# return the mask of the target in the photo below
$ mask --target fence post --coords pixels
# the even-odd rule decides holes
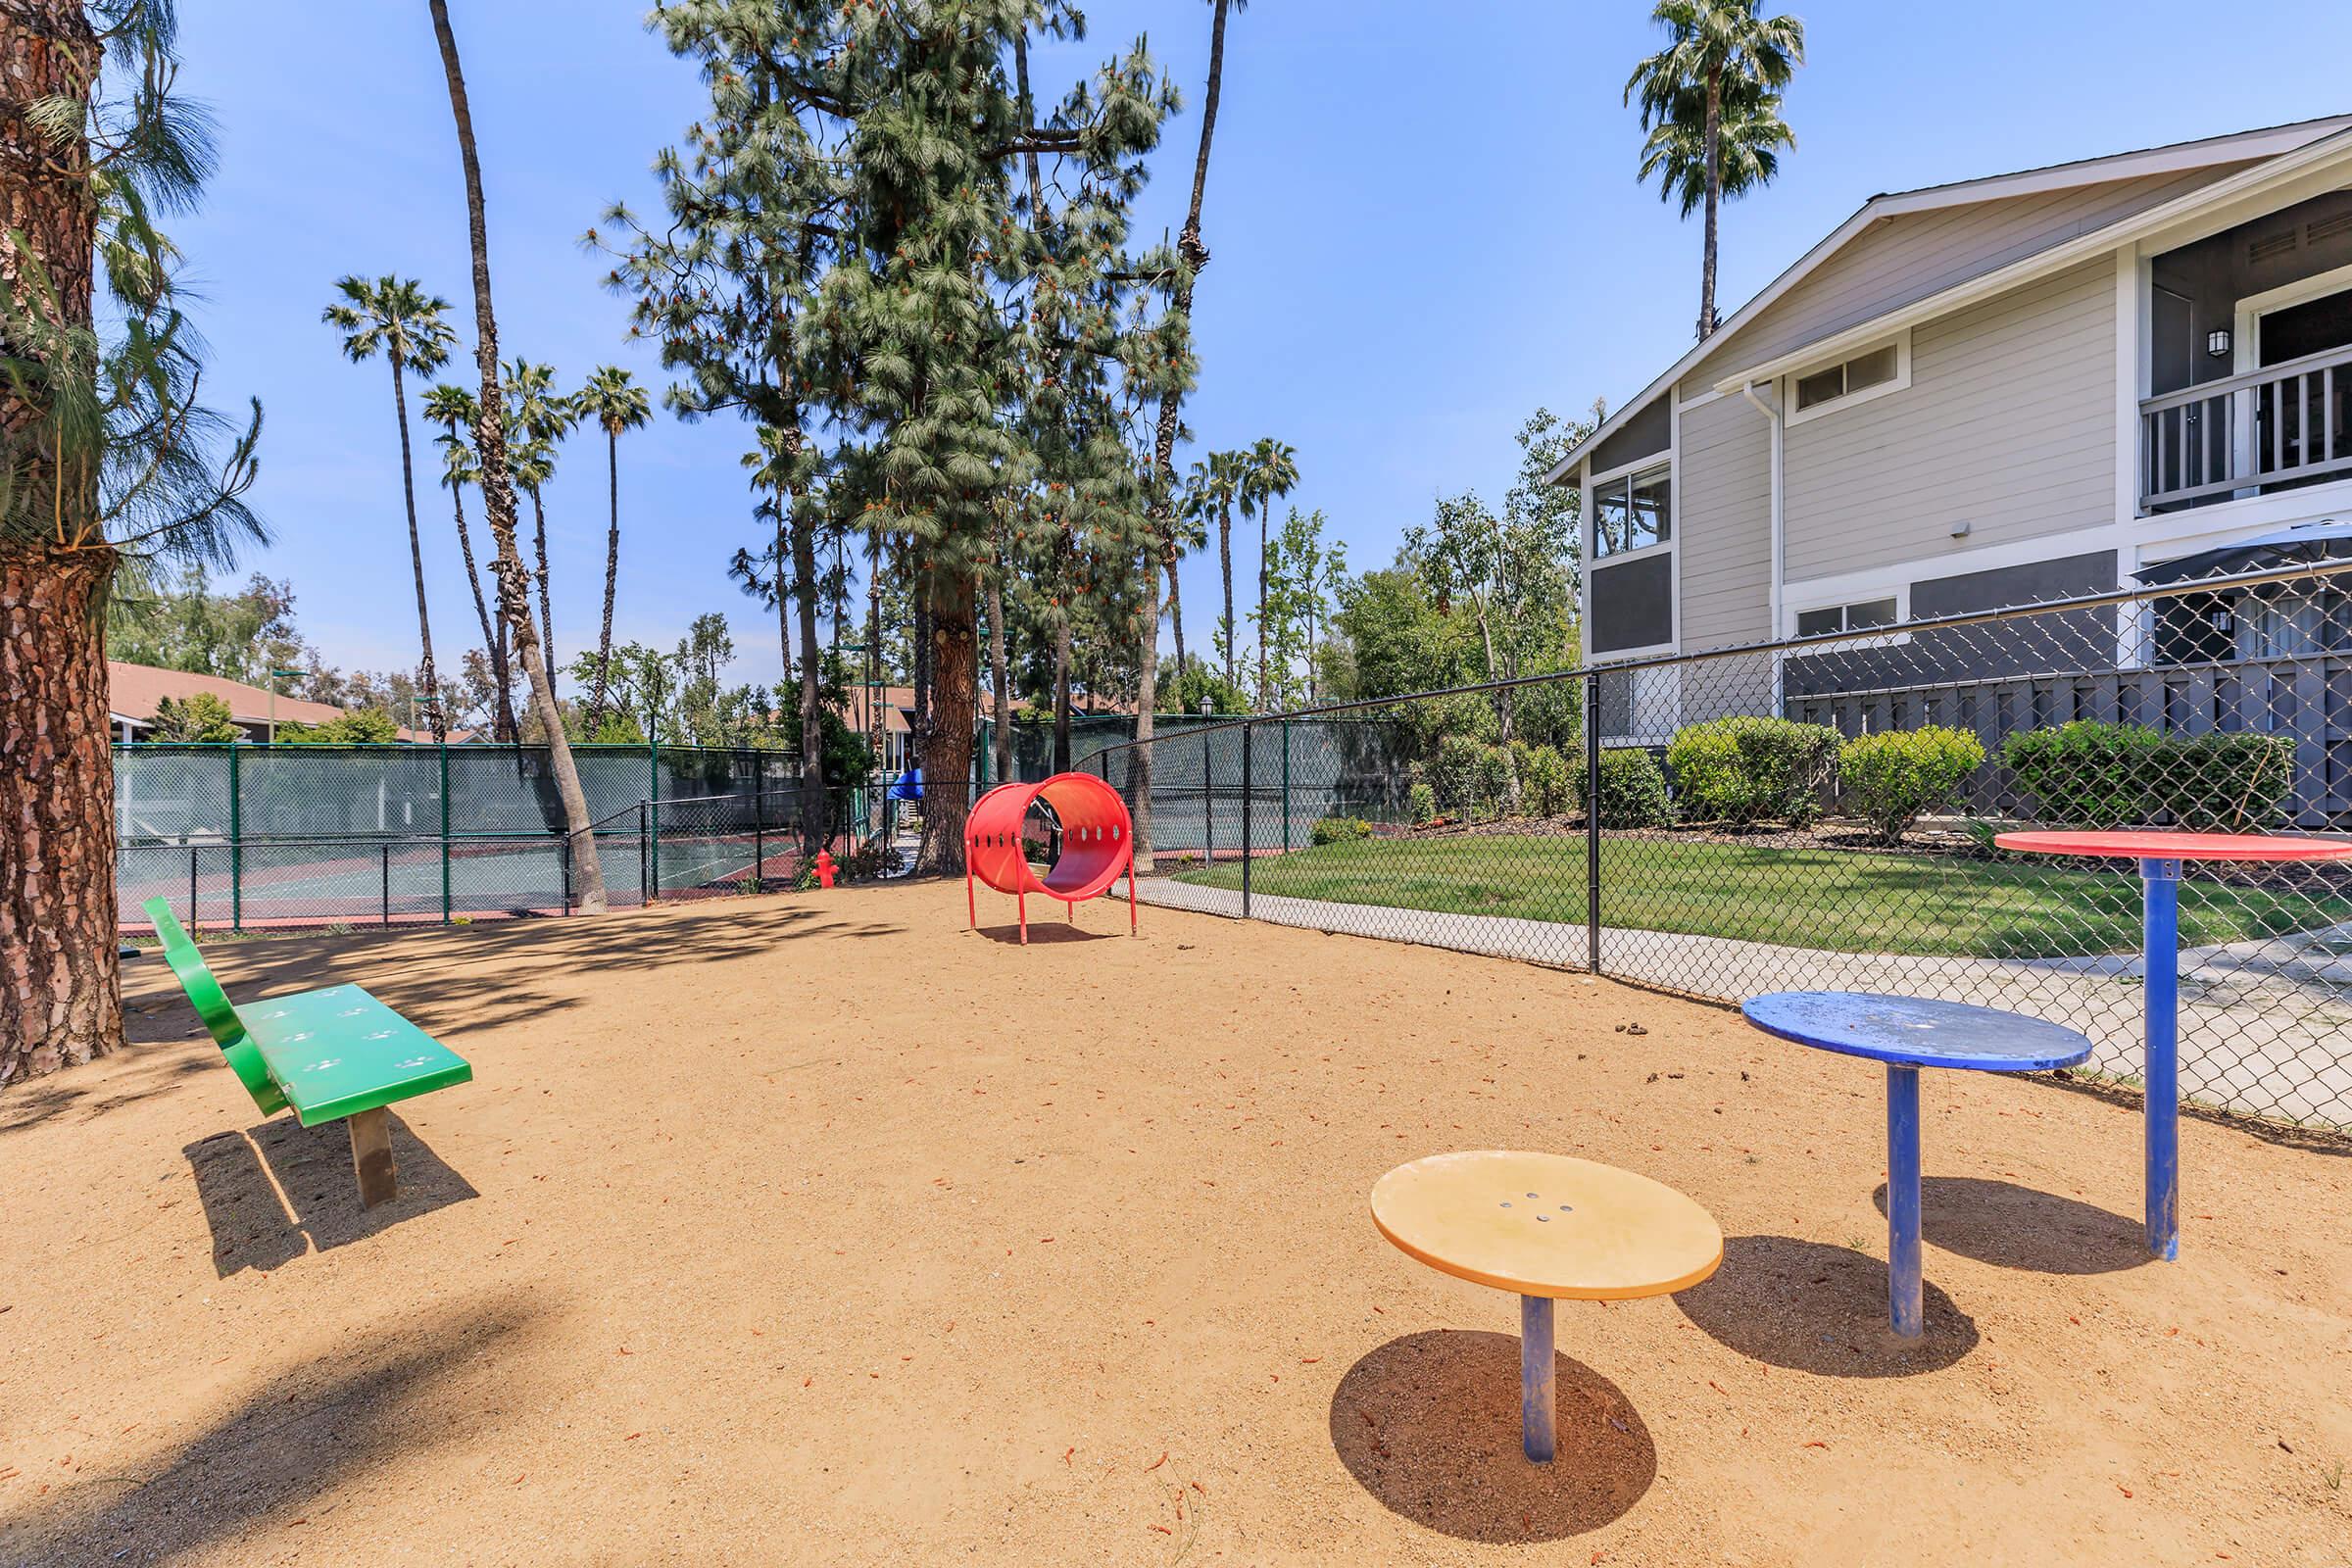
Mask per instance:
[[[763,808],[764,791],[756,789],[754,793],[755,836],[755,857],[752,867],[751,890],[755,895],[762,891],[762,876],[764,865],[763,831]]]
[[[199,849],[191,844],[189,866],[189,915],[188,928],[193,938],[199,929],[198,912],[198,862]]]
[[[1253,726],[1246,722],[1242,727],[1242,872],[1241,879],[1243,919],[1251,916],[1251,852],[1253,844],[1252,819],[1252,771]]]
[[[380,845],[379,851],[381,863],[380,904],[381,924],[388,929],[390,922],[389,867],[389,842]]]
[[[559,854],[561,880],[562,911],[565,916],[571,912],[572,901],[572,860],[569,835],[565,834],[559,842]]]
[[[651,859],[651,897],[658,901],[661,890],[660,844],[661,821],[659,808],[660,801],[659,757],[658,741],[649,741],[649,795],[644,806],[651,830],[647,849]]]
[[[241,817],[240,744],[232,742],[229,749],[229,789],[230,799],[229,831],[231,866],[231,932],[241,932],[241,858],[242,850]]]
[[[1598,675],[1595,670],[1587,674],[1585,685],[1584,720],[1586,745],[1587,904],[1588,969],[1595,976],[1600,975],[1600,925],[1601,860],[1599,748]]]
[[[641,800],[639,810],[640,880],[641,906],[653,902],[652,884],[650,878],[650,868],[649,842],[647,832],[649,803]]]
[[[1202,755],[1203,779],[1201,788],[1203,812],[1203,865],[1214,865],[1212,753],[1210,735],[1204,730],[1202,738]]]
[[[452,916],[450,770],[447,742],[443,740],[439,747],[440,820],[441,839],[440,852],[443,924],[450,923]]]

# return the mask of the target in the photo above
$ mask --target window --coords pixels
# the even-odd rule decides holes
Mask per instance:
[[[1795,635],[1806,636],[1861,631],[1894,624],[1900,618],[1895,598],[1889,597],[1846,605],[1827,607],[1799,612],[1796,617]]]
[[[1795,378],[1790,418],[1799,420],[1814,414],[1829,411],[1830,407],[1900,389],[1909,384],[1909,345],[1907,335]]]
[[[1671,542],[1670,468],[1661,466],[1598,483],[1594,487],[1594,556],[1605,558]]]

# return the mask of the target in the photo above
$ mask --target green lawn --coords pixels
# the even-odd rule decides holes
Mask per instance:
[[[1728,937],[1833,951],[2010,957],[2074,956],[2136,952],[2140,945],[2140,883],[2132,868],[2091,870],[2042,863],[1811,849],[1795,850],[1666,839],[1611,840],[1603,845],[1601,918],[1610,927]],[[1582,836],[1468,836],[1364,840],[1255,860],[1251,884],[1256,893],[1356,904],[1582,923],[1586,917],[1586,849]],[[2185,944],[2201,946],[2322,927],[2352,919],[2352,900],[2323,890],[2269,892],[2191,881],[2180,888],[2180,923]],[[1230,862],[1182,874],[1177,880],[1238,889],[1241,866]]]

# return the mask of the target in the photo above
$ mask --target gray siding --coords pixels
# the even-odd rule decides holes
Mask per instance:
[[[1929,573],[1936,556],[2112,522],[2115,511],[2115,284],[2112,259],[2103,257],[1915,329],[1910,387],[1788,427],[1785,450],[1786,565],[1790,581],[1910,562]],[[1966,540],[1950,539],[1951,526],[1964,519],[1972,525]]]
[[[2241,163],[1885,218],[1871,225],[1700,363],[1684,382],[1686,396],[1748,365],[1757,364],[2180,196],[2246,167]]]
[[[1682,585],[1682,647],[1687,653],[1762,639],[1770,635],[1770,427],[1765,416],[1742,397],[1724,397],[1682,412],[1679,458],[1681,493],[1676,500]]]
[[[1661,395],[1637,415],[1622,428],[1592,449],[1591,460],[1593,473],[1608,472],[1668,449],[1671,441],[1671,415],[1670,398]]]

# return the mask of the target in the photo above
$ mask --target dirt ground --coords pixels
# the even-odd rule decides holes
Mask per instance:
[[[2159,1266],[2140,1251],[2137,1113],[2085,1092],[1984,1074],[1927,1075],[1928,1335],[1907,1348],[1884,1329],[1883,1081],[1873,1067],[1770,1041],[1727,1012],[1511,962],[1146,908],[1141,940],[1105,906],[1021,949],[1007,927],[967,934],[960,887],[933,884],[717,903],[586,920],[213,946],[232,998],[356,979],[472,1059],[476,1081],[398,1106],[402,1197],[362,1211],[340,1131],[259,1117],[156,959],[128,965],[133,1051],[0,1096],[0,1563],[2344,1563],[2352,1539],[2352,1160],[2341,1146],[2188,1121],[2182,1259]],[[1560,1458],[1539,1468],[1518,1453],[1515,1302],[1419,1266],[1377,1236],[1365,1200],[1381,1172],[1417,1154],[1486,1146],[1578,1152],[1661,1178],[1704,1203],[1731,1239],[1718,1276],[1676,1299],[1560,1306]]]

